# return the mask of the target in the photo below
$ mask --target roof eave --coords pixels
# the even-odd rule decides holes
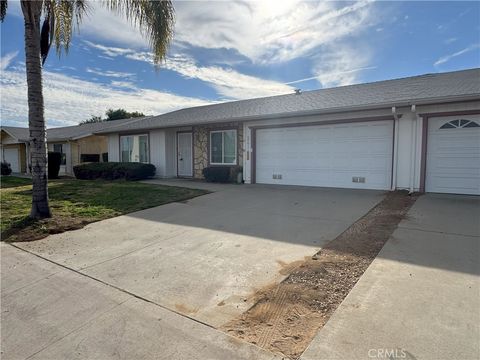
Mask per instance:
[[[408,107],[412,105],[429,105],[443,103],[465,102],[475,100],[480,100],[480,93],[478,94],[438,97],[412,100],[407,100],[396,102],[377,103],[373,104],[342,107],[301,111],[282,113],[274,113],[266,115],[257,115],[232,118],[227,118],[219,120],[208,121],[196,123],[190,123],[162,126],[163,125],[132,129],[118,130],[111,129],[95,132],[92,133],[95,135],[105,135],[132,131],[143,130],[161,129],[199,125],[214,123],[242,121],[241,122],[275,118],[280,118],[329,114],[348,112],[390,108],[394,106],[398,108],[401,107]]]

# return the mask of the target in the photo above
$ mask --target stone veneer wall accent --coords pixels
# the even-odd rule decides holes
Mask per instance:
[[[243,155],[244,149],[243,128],[242,123],[221,123],[221,124],[193,126],[193,137],[194,157],[193,162],[194,174],[194,178],[202,179],[203,177],[202,170],[209,165],[209,141],[210,131],[222,129],[237,129],[237,157],[239,166],[243,166]]]

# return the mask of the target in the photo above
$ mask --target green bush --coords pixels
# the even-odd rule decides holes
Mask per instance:
[[[1,162],[1,175],[9,175],[13,172],[12,171],[10,163],[6,162]]]
[[[58,152],[48,152],[48,156],[47,160],[48,166],[48,178],[51,179],[57,179],[59,176],[59,172],[61,164],[62,158],[62,153]]]
[[[237,182],[238,173],[242,172],[242,167],[238,166],[210,166],[205,168],[204,168],[202,172],[204,177],[205,177],[206,181],[211,182],[226,183]]]
[[[77,179],[89,180],[98,179],[114,180],[118,179],[133,180],[137,180],[146,179],[155,176],[155,166],[151,164],[136,163],[130,162],[107,162],[105,163],[93,163],[77,165],[72,168]]]

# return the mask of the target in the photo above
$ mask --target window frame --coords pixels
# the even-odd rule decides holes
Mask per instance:
[[[146,136],[147,140],[147,151],[146,153],[147,157],[147,161],[145,162],[138,161],[138,163],[147,164],[151,163],[150,162],[150,140],[149,133],[130,133],[132,134],[127,134],[119,135],[119,161],[122,162],[136,162],[134,161],[123,161],[122,154],[122,138],[138,136],[138,137],[145,136]]]
[[[442,124],[439,128],[439,130],[461,129],[477,128],[480,127],[480,126],[477,121],[461,118],[456,119],[450,120]],[[470,125],[473,124],[475,125]]]
[[[58,153],[61,153],[61,161],[60,165],[62,166],[66,166],[66,154],[65,150],[66,144],[64,143],[54,143],[52,148],[53,152],[57,152],[59,151],[55,151],[55,147],[58,146],[62,147],[61,148],[61,151]]]
[[[238,165],[238,133],[237,129],[233,128],[227,128],[223,129],[211,130],[209,133],[209,164],[215,166],[227,166]],[[225,163],[224,160],[225,138],[224,133],[229,131],[233,131],[234,133],[235,144],[234,161],[230,163]],[[222,136],[222,163],[212,161],[212,134],[221,132]]]

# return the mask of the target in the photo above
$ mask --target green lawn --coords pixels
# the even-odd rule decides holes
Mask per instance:
[[[51,234],[80,228],[89,223],[148,208],[172,202],[186,200],[207,193],[207,191],[126,181],[116,181],[61,179],[49,181],[49,190],[50,206],[53,214],[52,218],[37,221],[33,221],[28,218],[31,204],[32,188],[30,179],[8,176],[1,178],[1,235],[2,241],[27,241],[41,238]]]

